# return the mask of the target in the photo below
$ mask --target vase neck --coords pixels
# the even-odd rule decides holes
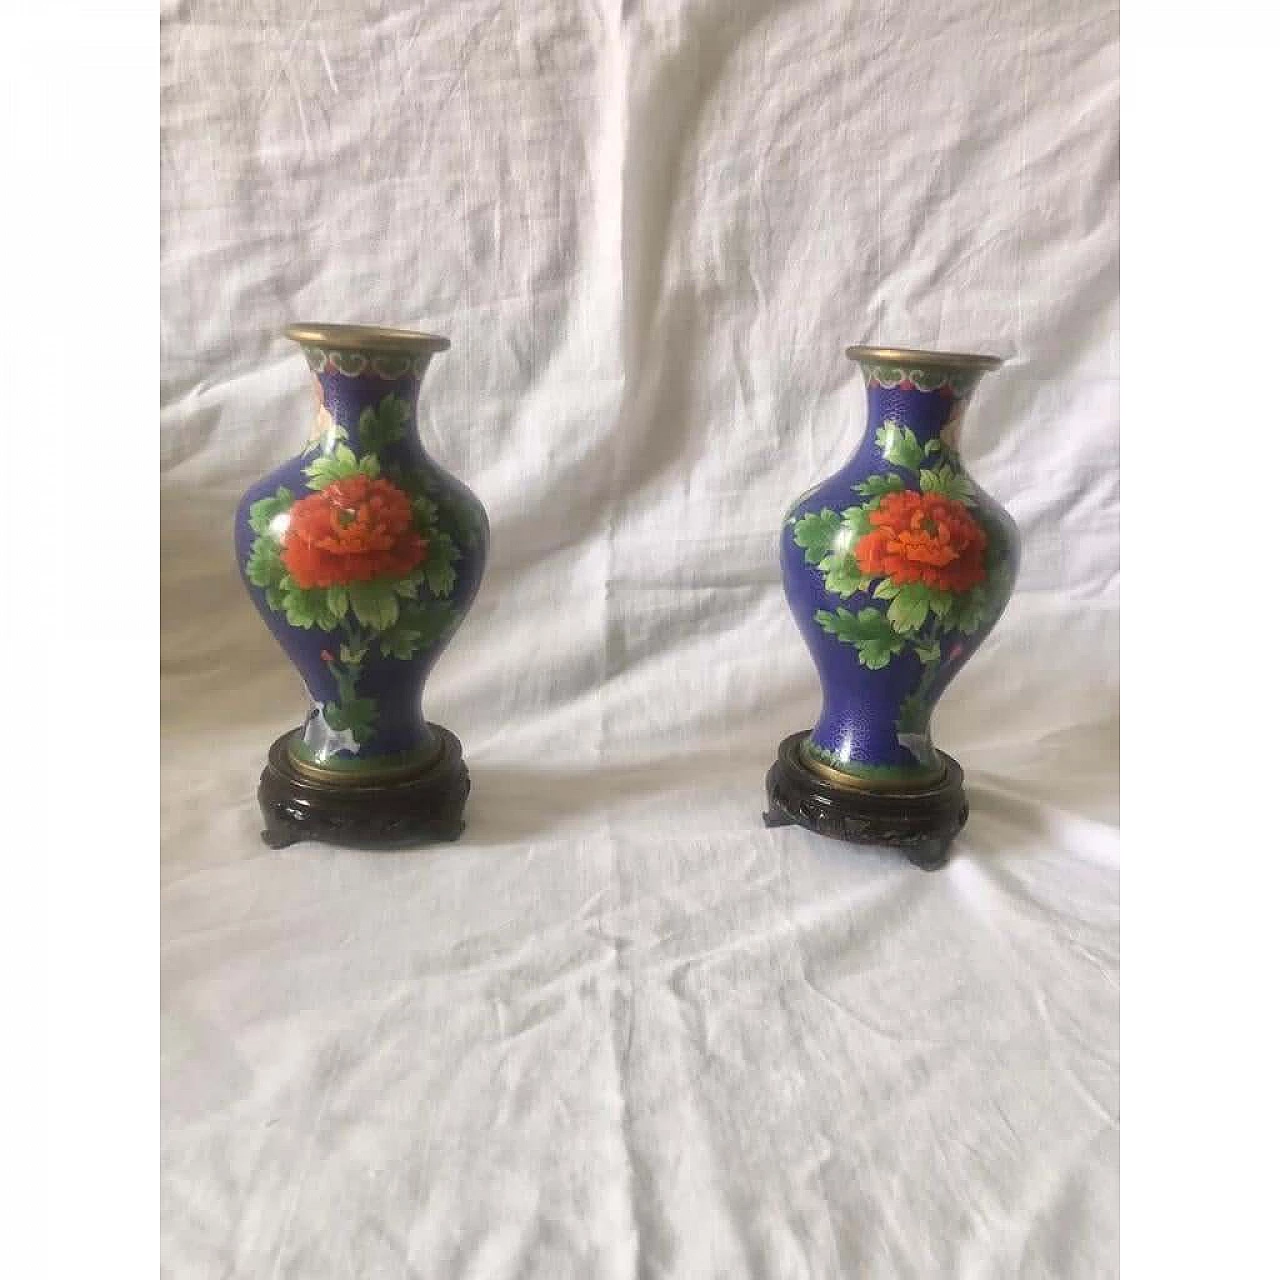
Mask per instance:
[[[422,375],[411,369],[398,376],[384,376],[369,372],[349,373],[331,366],[319,371],[313,370],[313,391],[315,414],[308,433],[308,443],[319,441],[326,450],[342,440],[354,445],[362,441],[366,447],[374,447],[373,437],[365,441],[367,416],[370,412],[377,418],[387,412],[393,412],[396,420],[412,432],[416,425],[416,410]],[[395,407],[388,411],[388,404],[393,401]]]
[[[448,340],[437,335],[359,325],[335,324],[300,324],[287,327],[284,335],[299,344],[314,378],[316,417],[309,433],[309,441],[326,440],[331,447],[336,440],[351,438],[359,429],[362,417],[371,410],[378,415],[389,396],[395,403],[396,422],[414,424],[419,389],[432,356],[449,348]],[[372,435],[377,439],[387,433],[376,425]]]
[[[868,433],[872,437],[885,424],[893,422],[911,430],[921,446],[937,439],[953,451],[958,448],[960,427],[973,390],[983,371],[970,369],[913,369],[859,361],[866,385]]]

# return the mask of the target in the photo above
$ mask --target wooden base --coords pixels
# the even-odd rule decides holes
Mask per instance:
[[[421,773],[392,781],[362,785],[321,783],[302,777],[291,765],[287,745],[297,731],[280,736],[273,744],[259,783],[258,798],[265,825],[261,838],[273,849],[309,839],[352,847],[383,848],[456,840],[463,830],[462,813],[471,785],[458,738],[444,728],[432,725],[445,743],[441,755]]]
[[[963,771],[953,758],[941,754],[947,770],[942,780],[929,790],[912,792],[859,791],[826,781],[805,766],[800,749],[808,733],[802,732],[789,736],[779,745],[778,758],[765,779],[769,810],[762,816],[767,827],[797,824],[815,833],[851,843],[883,845],[901,850],[911,862],[925,870],[936,870],[946,864],[950,845],[967,820],[968,806],[963,789]]]

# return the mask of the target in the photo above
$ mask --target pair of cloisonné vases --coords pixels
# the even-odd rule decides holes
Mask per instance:
[[[259,612],[303,678],[311,703],[305,722],[273,743],[259,789],[267,842],[279,846],[304,837],[375,846],[457,837],[470,784],[457,737],[422,715],[422,686],[476,597],[488,553],[488,520],[478,499],[425,452],[416,428],[416,402],[427,365],[449,342],[433,335],[362,326],[298,324],[285,332],[300,344],[313,375],[316,420],[304,450],[247,490],[236,514],[236,552],[245,584]],[[1019,542],[1012,519],[968,476],[957,449],[957,427],[978,378],[1001,363],[990,357],[859,346],[848,351],[867,381],[868,422],[858,449],[834,474],[793,503],[782,526],[781,563],[786,597],[819,671],[824,701],[818,724],[783,741],[767,782],[769,824],[795,823],[844,840],[898,846],[922,866],[939,866],[967,814],[959,767],[930,741],[930,715],[941,693],[988,633],[1011,597]]]

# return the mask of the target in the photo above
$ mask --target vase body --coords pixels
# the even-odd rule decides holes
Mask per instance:
[[[982,373],[1000,364],[993,358],[879,348],[850,348],[866,382],[867,426],[857,449],[836,472],[791,505],[781,535],[782,572],[787,601],[818,669],[823,695],[822,713],[800,748],[804,763],[827,781],[860,789],[911,792],[937,786],[946,768],[930,737],[930,717],[941,693],[986,637],[1008,602],[1018,567],[1019,541],[1014,521],[968,475],[960,455],[958,431],[971,394]]]
[[[488,521],[481,504],[467,488],[427,455],[418,435],[416,409],[420,386],[430,358],[449,344],[439,337],[357,326],[297,326],[286,333],[301,344],[314,381],[315,419],[309,440],[298,454],[251,486],[240,500],[235,519],[235,548],[240,571],[254,604],[304,681],[311,705],[303,725],[288,741],[289,764],[305,777],[336,784],[375,784],[426,769],[442,750],[440,735],[422,713],[423,683],[476,597],[488,552]]]

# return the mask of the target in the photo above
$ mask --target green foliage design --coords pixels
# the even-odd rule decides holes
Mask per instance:
[[[841,606],[833,613],[821,610],[815,612],[815,619],[822,628],[841,642],[856,646],[859,661],[869,669],[875,670],[887,666],[891,658],[903,650],[905,640],[889,622],[885,615],[873,607],[864,608],[855,614]]]
[[[377,478],[381,473],[380,462],[375,454],[368,453],[358,458],[346,443],[337,443],[332,451],[317,458],[304,469],[309,489],[319,491],[338,481],[363,473],[370,478]]]
[[[922,492],[935,492],[958,501],[967,506],[975,506],[976,496],[973,484],[966,475],[949,464],[944,464],[936,469],[924,469],[920,471],[920,486]]]
[[[249,522],[255,533],[261,535],[266,534],[273,519],[287,511],[293,505],[294,497],[288,487],[280,486],[274,496],[262,499],[252,504],[249,513]]]
[[[793,536],[796,544],[804,550],[806,562],[810,564],[819,564],[828,554],[841,522],[840,516],[832,510],[825,509],[821,512],[806,514],[795,523]]]
[[[895,473],[880,475],[874,475],[855,486],[855,491],[866,497],[881,497],[888,493],[904,490],[904,483],[901,476]],[[930,445],[938,442],[931,440]]]
[[[913,431],[909,428],[890,419],[879,427],[876,434],[876,442],[887,462],[911,471],[918,471],[923,457],[923,451]]]
[[[376,454],[389,445],[401,440],[410,417],[410,409],[406,401],[397,396],[388,394],[375,409],[371,407],[364,410],[358,422],[359,439],[364,450],[371,454]]]

